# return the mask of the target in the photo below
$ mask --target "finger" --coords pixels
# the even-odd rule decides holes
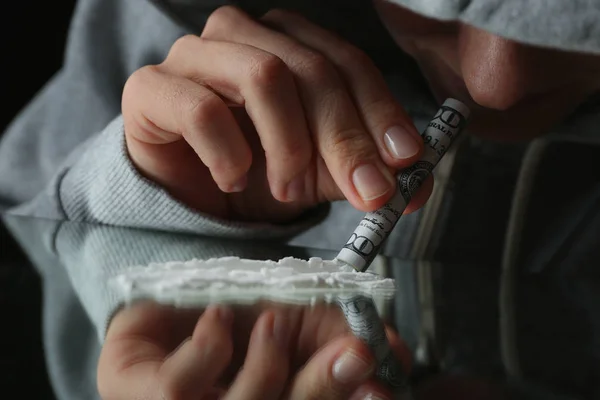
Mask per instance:
[[[298,366],[303,365],[314,353],[334,339],[347,335],[350,331],[347,321],[339,307],[334,305],[326,304],[322,304],[317,306],[308,308],[302,308],[302,322],[298,335],[298,340],[295,347],[298,356],[297,360]],[[408,346],[402,339],[395,330],[386,325],[385,330],[390,347],[401,364],[404,372],[409,375],[412,365],[412,353]]]
[[[166,308],[160,307],[153,303],[145,302],[124,308],[116,313],[109,326],[98,362],[97,377],[98,390],[102,399],[116,400],[134,398],[152,398],[151,394],[156,386],[153,382],[157,371],[170,348],[170,335],[167,334],[168,330],[154,329],[159,323],[168,328],[173,327],[172,315]]]
[[[234,192],[243,190],[246,176],[252,162],[252,155],[249,147],[232,114],[221,98],[208,89],[187,79],[167,74],[154,67],[145,67],[133,74],[126,84],[123,94],[123,111],[125,127],[129,148],[135,163],[145,167],[145,171],[152,179],[156,168],[169,168],[169,165],[157,165],[153,162],[154,156],[153,152],[161,153],[161,147],[155,145],[165,145],[185,139],[202,161],[209,169],[214,180],[224,192]]]
[[[333,341],[317,353],[296,376],[291,384],[288,396],[290,400],[310,399],[337,400],[346,399],[362,384],[372,377],[375,367],[375,362],[366,345],[353,336],[345,336]]]
[[[231,338],[231,327],[234,313],[225,308],[209,307],[202,316],[195,328],[192,337],[186,341],[170,356],[164,362],[160,368],[157,376],[160,388],[160,399],[197,399],[208,393],[212,393],[213,386],[230,361],[233,351],[233,346]]]
[[[395,180],[379,155],[374,141],[363,125],[345,85],[330,62],[320,54],[307,48],[288,36],[271,30],[259,24],[240,11],[232,7],[223,7],[213,13],[206,24],[203,36],[215,40],[232,41],[260,48],[276,55],[284,61],[294,76],[313,140],[328,170],[336,184],[353,206],[364,211],[370,211],[383,205],[391,196],[395,187]],[[337,188],[321,188],[331,200],[337,193]]]
[[[398,400],[397,397],[394,397],[389,389],[385,388],[382,384],[377,382],[374,380],[370,380],[363,384],[362,384],[349,396],[349,400],[389,400],[394,399]]]
[[[235,400],[239,399],[250,400],[262,400],[279,399],[285,387],[289,372],[290,354],[289,350],[292,328],[283,314],[270,311],[266,311],[258,319],[253,330],[246,358],[244,365],[224,399],[225,400]]]
[[[175,318],[177,314],[171,310],[151,304],[141,304],[122,310],[112,320],[103,346],[98,365],[98,389],[103,399],[117,400],[138,398],[164,400],[175,398],[188,398],[188,392],[209,393],[216,377],[231,356],[230,319],[226,311],[215,309],[207,309],[195,326],[192,338],[186,341],[169,355],[169,351],[175,347],[172,335],[177,329]]]
[[[274,197],[282,202],[304,199],[308,165],[311,163],[313,147],[303,110],[296,88],[293,76],[283,61],[275,55],[250,46],[233,43],[212,41],[189,35],[179,40],[173,47],[169,56],[161,67],[171,73],[184,76],[209,87],[231,102],[238,104],[243,104],[255,127],[266,155],[268,180]]]
[[[404,214],[409,214],[418,210],[427,202],[433,192],[434,182],[433,176],[429,175],[423,182],[420,188],[416,190],[411,199],[407,207],[404,212]]]
[[[345,336],[350,332],[345,318],[339,306],[335,304],[324,303],[316,305],[313,307],[302,307],[302,323],[299,330],[298,339],[296,347],[297,357],[295,361],[297,367],[304,365],[308,359],[316,353],[321,348],[331,341],[341,336]]]
[[[281,10],[272,10],[263,16],[261,20],[294,38],[305,45],[320,52],[332,62],[348,84],[349,89],[357,109],[367,129],[374,138],[383,159],[387,164],[396,168],[405,168],[418,160],[423,148],[423,142],[417,130],[409,117],[391,93],[382,75],[367,55],[356,47],[336,35],[310,22],[298,14]]]

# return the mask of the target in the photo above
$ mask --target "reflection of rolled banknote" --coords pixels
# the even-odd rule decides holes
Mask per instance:
[[[388,342],[383,322],[379,316],[373,300],[363,295],[352,295],[350,296],[338,296],[337,300],[340,307],[346,318],[349,327],[356,337],[364,341],[371,350],[378,364],[376,375],[384,382],[395,388],[403,388],[407,386],[406,378],[401,365],[395,357]]]
[[[420,160],[412,166],[402,171],[397,175],[398,183],[398,189],[390,201],[381,208],[373,212],[367,213],[339,253],[336,258],[361,272],[367,269],[379,252],[385,240],[395,226],[415,192],[429,175],[466,124],[470,111],[464,104],[454,99],[447,99],[430,122],[422,135],[425,144],[423,154]]]

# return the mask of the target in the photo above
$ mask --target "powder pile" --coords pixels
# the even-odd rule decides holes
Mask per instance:
[[[204,260],[193,259],[185,262],[172,262],[132,267],[114,279],[117,288],[126,301],[142,297],[168,302],[198,304],[215,301],[265,299],[304,302],[341,293],[358,293],[381,296],[392,296],[395,288],[393,279],[385,278],[370,272],[357,272],[351,267],[336,261],[325,260],[315,257],[305,260],[289,257],[276,261],[264,261],[244,259],[236,257],[226,257]]]

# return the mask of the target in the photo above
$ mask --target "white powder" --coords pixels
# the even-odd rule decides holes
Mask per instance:
[[[133,267],[115,278],[114,283],[126,302],[141,297],[169,303],[198,305],[216,301],[251,302],[261,299],[288,301],[299,303],[313,302],[319,299],[331,301],[331,297],[341,293],[360,293],[378,297],[388,297],[393,295],[395,287],[393,279],[385,278],[370,272],[357,272],[351,267],[337,261],[329,261],[314,257],[307,261],[290,257],[275,262],[270,260],[264,261],[241,259],[237,257],[225,257],[206,260],[193,259],[185,262],[174,262]]]

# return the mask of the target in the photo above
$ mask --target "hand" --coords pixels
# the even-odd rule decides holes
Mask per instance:
[[[320,305],[310,308],[275,305],[261,305],[236,309],[210,307],[199,316],[200,311],[176,309],[151,303],[141,303],[119,311],[111,322],[101,354],[98,369],[98,384],[101,397],[105,400],[133,399],[164,400],[194,399],[259,400],[284,399],[288,400],[317,399],[323,400],[364,399],[370,393],[385,399],[391,398],[389,391],[373,378],[375,363],[367,347],[348,332],[344,318],[338,307]],[[398,357],[406,361],[411,356],[395,334],[389,329],[388,338]]]
[[[124,88],[122,106],[128,151],[133,162],[142,174],[161,185],[174,196],[194,209],[227,219],[281,222],[291,220],[308,208],[322,202],[346,199],[357,209],[371,211],[383,205],[393,195],[396,185],[393,173],[416,162],[422,150],[422,140],[409,118],[390,93],[380,73],[368,57],[350,44],[296,15],[281,11],[268,12],[259,23],[234,7],[222,7],[210,15],[201,37],[189,35],[177,40],[163,64],[140,68],[130,78]],[[431,192],[432,183],[430,179],[408,208],[407,213],[422,205]]]

